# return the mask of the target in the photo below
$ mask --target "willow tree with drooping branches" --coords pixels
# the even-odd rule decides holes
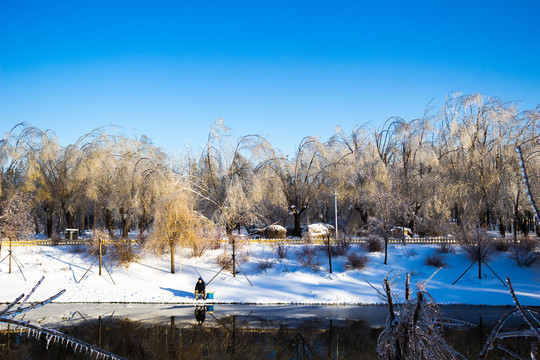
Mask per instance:
[[[32,144],[28,157],[28,176],[31,192],[35,194],[35,198],[45,213],[46,221],[46,234],[52,237],[53,219],[56,215],[63,218],[66,228],[73,228],[76,222],[77,217],[81,215],[83,204],[87,200],[86,191],[90,182],[90,176],[93,169],[88,166],[88,155],[94,147],[99,146],[102,134],[99,128],[80,137],[76,142],[65,147],[60,145],[56,136],[52,131],[42,131],[36,142]]]
[[[249,229],[249,225],[268,221],[268,207],[279,202],[279,193],[268,176],[267,168],[259,165],[265,162],[271,153],[271,147],[267,140],[257,135],[248,135],[237,138],[230,133],[230,129],[224,126],[221,121],[217,121],[212,127],[206,144],[198,161],[192,161],[187,172],[183,177],[193,193],[198,195],[199,205],[202,213],[225,231],[227,235],[231,236],[234,229],[239,229],[242,225]]]
[[[320,209],[328,209],[328,199],[338,186],[335,174],[339,172],[338,168],[343,164],[342,160],[350,154],[350,152],[341,153],[340,149],[334,148],[335,141],[324,143],[320,142],[316,137],[310,136],[303,138],[296,150],[293,159],[276,157],[270,162],[275,178],[278,182],[287,205],[293,216],[293,236],[302,236],[302,220],[307,211],[320,199],[325,206],[314,206]],[[316,210],[315,218],[319,217],[320,213]]]
[[[169,171],[164,165],[168,157],[159,149],[155,148],[147,138],[135,139],[109,135],[104,140],[101,146],[95,149],[89,162],[94,170],[91,183],[88,189],[88,195],[95,203],[111,236],[113,236],[116,223],[120,224],[121,236],[127,237],[134,223],[137,223],[141,235],[151,221],[154,203],[159,196],[161,186],[156,183],[162,181],[162,176]]]
[[[168,252],[170,253],[171,266],[171,273],[175,273],[175,248],[178,246],[190,246],[193,256],[201,256],[208,247],[208,245],[216,239],[215,226],[210,220],[197,210],[198,197],[190,190],[183,181],[176,179],[171,175],[167,179],[163,179],[162,185],[165,185],[169,192],[158,200],[155,209],[153,225],[151,235],[145,246],[161,254]]]

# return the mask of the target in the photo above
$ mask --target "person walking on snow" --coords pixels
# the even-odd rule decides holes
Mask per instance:
[[[205,284],[201,277],[199,277],[195,287],[195,294],[196,300],[198,300],[200,296],[204,301],[206,298]]]

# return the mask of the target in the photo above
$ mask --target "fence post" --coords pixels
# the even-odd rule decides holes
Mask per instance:
[[[98,241],[99,245],[99,274],[101,277],[102,273],[102,240],[100,237]]]
[[[332,269],[331,254],[331,246],[330,239],[330,235],[328,232],[327,239],[328,243],[328,247],[329,265],[329,272],[332,273]]]
[[[236,257],[235,250],[235,238],[233,234],[232,239],[232,255],[233,273],[233,277],[235,277],[236,273],[236,264],[235,255]]]
[[[405,293],[405,300],[410,300],[410,273],[407,273],[406,276]]]
[[[12,240],[10,237],[9,242],[9,272],[11,275],[11,266],[12,250]]]

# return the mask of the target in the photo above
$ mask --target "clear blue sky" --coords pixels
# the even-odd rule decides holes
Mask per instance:
[[[148,135],[155,144],[169,151],[182,151],[188,141],[196,151],[206,139],[211,123],[221,117],[237,136],[255,133],[265,136],[286,153],[291,153],[305,135],[314,135],[328,140],[338,124],[348,133],[356,126],[368,123],[373,129],[393,114],[408,119],[421,116],[430,100],[440,107],[448,93],[455,90],[467,93],[479,92],[519,103],[522,110],[540,106],[540,1],[534,1],[284,1],[173,1],[169,2],[105,1],[42,1],[0,0],[0,129],[2,134],[23,120],[41,128],[54,130],[64,145],[96,127],[113,124],[123,127],[126,134]]]

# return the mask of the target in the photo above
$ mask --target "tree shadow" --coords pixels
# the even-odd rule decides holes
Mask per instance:
[[[190,292],[188,292],[176,289],[160,287],[160,289],[164,290],[169,291],[175,296],[180,297],[193,297],[194,299],[194,293]]]

